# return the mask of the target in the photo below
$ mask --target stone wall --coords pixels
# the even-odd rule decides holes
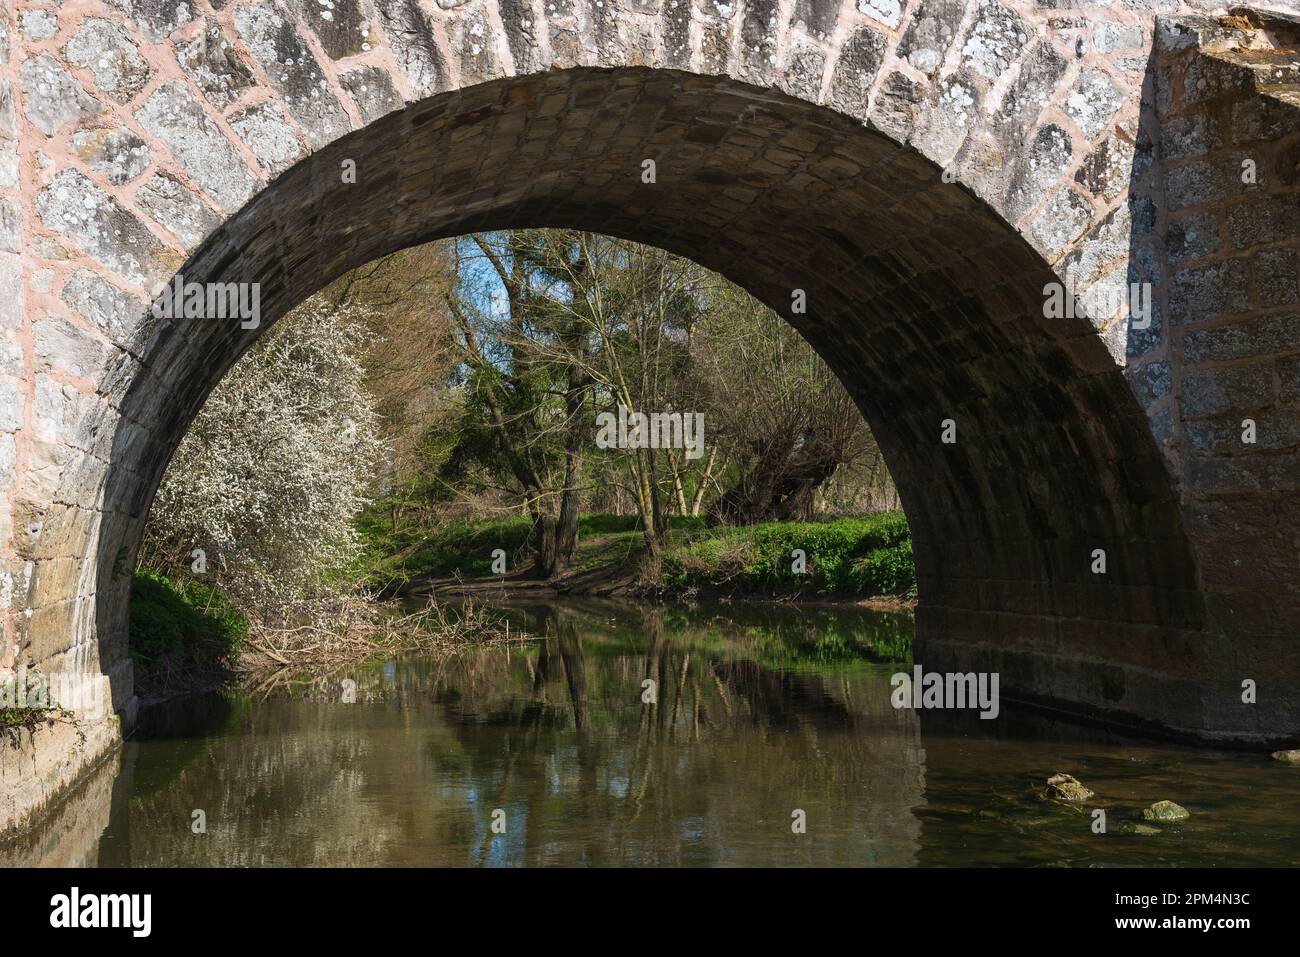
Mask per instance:
[[[1285,633],[1297,624],[1294,450],[1295,281],[1291,94],[1275,91],[1292,56],[1289,20],[1193,17],[1226,11],[1215,3],[949,0],[464,0],[339,0],[287,3],[204,0],[6,1],[2,98],[0,374],[0,665],[106,673],[127,716],[133,700],[125,627],[130,567],[153,493],[174,447],[214,384],[269,323],[341,272],[402,246],[477,229],[546,224],[587,228],[663,246],[725,273],[788,317],[827,358],[859,401],[897,479],[915,536],[924,660],[1000,670],[1004,695],[1168,734],[1236,741],[1292,739],[1300,730],[1295,684],[1300,665]],[[187,281],[261,282],[263,326],[152,318],[146,303],[179,271]],[[1044,316],[1044,287],[1062,281],[1085,299],[1150,282],[1156,309],[1146,329],[1119,306],[1055,319]],[[1259,155],[1257,189],[1239,189],[1222,171],[1243,148]],[[1234,445],[1229,424],[1254,411],[1261,439]],[[1259,703],[1242,705],[1243,679],[1260,682]],[[790,314],[793,289],[807,292],[808,314]],[[1107,552],[1106,574],[1091,571],[1096,549]],[[957,442],[941,442],[945,419],[955,423]]]
[[[78,756],[78,744],[65,740],[41,738],[33,744],[24,742],[21,748],[4,748],[0,760],[0,785],[3,789],[2,798],[8,806],[4,810],[5,820],[20,820],[24,815],[18,812],[38,808],[43,811],[35,825],[20,832],[0,834],[0,867],[91,867],[115,862],[100,860],[100,837],[110,823],[115,782],[123,770],[123,749],[112,750],[111,741],[86,742],[88,746],[109,754],[102,760],[65,761],[67,767],[75,769],[72,777],[61,782],[49,782],[53,787],[45,794],[35,795],[22,791],[40,776],[31,774],[19,779],[9,773],[15,760],[34,761],[37,754],[70,757]],[[18,779],[21,785],[11,790],[9,786]]]
[[[1161,33],[1156,97],[1163,190],[1159,203],[1168,335],[1159,353],[1147,363],[1147,378],[1167,394],[1167,411],[1154,420],[1179,487],[1207,609],[1207,630],[1219,640],[1214,654],[1233,681],[1250,676],[1269,698],[1288,701],[1281,721],[1293,724],[1300,711],[1300,651],[1295,640],[1300,606],[1300,270],[1300,14],[1286,19],[1236,18],[1226,26],[1194,20]],[[1209,724],[1224,721],[1241,708],[1226,693],[1206,709]]]

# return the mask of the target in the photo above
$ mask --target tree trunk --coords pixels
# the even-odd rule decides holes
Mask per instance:
[[[727,524],[746,525],[770,521],[785,521],[811,514],[812,496],[834,473],[840,462],[840,456],[834,448],[811,442],[796,452],[788,447],[775,447],[762,450],[739,483],[722,496],[715,507],[715,519]]]
[[[562,496],[561,510],[556,527],[555,561],[551,574],[555,575],[567,568],[571,563],[578,544],[579,532],[580,503],[578,494],[574,491],[567,489]],[[576,481],[576,468],[574,472]]]
[[[534,515],[533,536],[533,548],[534,558],[533,577],[547,579],[556,575],[558,562],[557,539],[557,520],[553,517],[540,512]]]
[[[565,400],[566,422],[565,449],[565,474],[555,538],[555,556],[550,575],[554,576],[569,566],[578,545],[581,501],[579,486],[581,478],[583,442],[588,438],[584,417],[587,392],[590,386],[590,378],[578,360],[570,366]],[[580,332],[574,331],[571,337],[570,348],[575,356],[580,357],[582,349]]]
[[[688,514],[688,510],[682,478],[683,469],[675,456],[670,456],[669,461],[673,479],[675,502],[679,514],[684,516]]]
[[[690,515],[697,518],[700,514],[701,508],[708,484],[711,479],[717,452],[716,445],[710,451],[704,472],[696,488],[690,510]]]

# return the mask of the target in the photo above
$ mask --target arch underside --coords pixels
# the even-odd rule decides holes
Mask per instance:
[[[413,104],[327,146],[282,174],[202,245],[181,271],[187,282],[261,282],[262,329],[242,331],[236,322],[148,320],[132,360],[123,357],[101,390],[119,400],[99,534],[96,612],[101,668],[125,661],[127,580],[112,556],[134,552],[155,489],[174,449],[211,389],[264,328],[339,274],[400,248],[476,230],[546,226],[581,228],[662,247],[727,276],[790,320],[830,364],[858,401],[887,459],[912,528],[920,591],[918,661],[931,670],[999,670],[1004,696],[1164,732],[1203,736],[1216,722],[1206,689],[1223,648],[1202,632],[1202,605],[1176,496],[1143,411],[1088,320],[1043,318],[1043,287],[1057,278],[1040,256],[980,198],[940,179],[940,170],[913,150],[828,109],[728,79],[638,68],[568,70],[489,82]],[[807,291],[807,315],[789,314],[794,289]],[[1092,552],[1107,551],[1107,574],[1091,573]],[[944,419],[956,422],[956,443],[940,441]],[[655,183],[641,181],[644,159],[656,160]],[[357,164],[355,185],[339,174],[348,158]],[[1256,734],[1237,719],[1229,737]]]

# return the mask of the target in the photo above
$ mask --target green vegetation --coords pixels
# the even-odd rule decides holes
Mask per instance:
[[[844,623],[832,622],[823,628],[791,634],[789,630],[778,627],[754,628],[753,660],[771,671],[829,673],[855,669],[868,661],[901,662],[909,660],[912,648],[913,625],[910,617],[882,614],[871,621],[871,627],[865,630],[861,622]]]
[[[34,730],[55,713],[56,709],[48,708],[24,707],[0,708],[0,731],[13,733],[21,729]]]
[[[285,667],[288,648],[323,659],[321,635],[381,645],[398,619],[381,603],[414,579],[459,579],[502,598],[494,584],[504,573],[513,592],[684,597],[694,603],[715,597],[909,596],[916,586],[907,527],[894,486],[857,403],[814,349],[786,320],[721,277],[661,250],[573,230],[509,230],[442,241],[392,255],[337,279],[254,344],[212,393],[177,449],[158,490],[138,553],[119,552],[115,568],[138,567],[130,616],[130,648],[149,693],[210,687],[259,654]],[[849,652],[831,641],[809,651],[822,662]]]
[[[363,549],[359,564],[371,586],[379,588],[421,576],[475,578],[492,576],[492,551],[499,548],[506,552],[508,570],[515,570],[530,562],[534,522],[526,516],[451,522],[426,529],[410,524],[395,533],[384,514],[368,511],[357,518],[357,525]],[[569,571],[583,571],[624,562],[639,549],[644,538],[639,517],[584,513],[579,520],[579,544]],[[668,522],[671,536],[704,529],[704,519],[687,516],[672,516]]]
[[[135,662],[147,670],[177,656],[224,662],[232,660],[248,633],[248,621],[223,594],[204,584],[191,580],[172,579],[147,569],[136,570],[133,578],[129,625],[130,649]]]
[[[634,515],[650,566],[693,519],[735,526],[873,512],[898,505],[883,459],[855,401],[814,349],[783,318],[722,278],[661,250],[571,230],[520,230],[473,235],[378,262],[326,290],[336,303],[363,306],[376,320],[367,366],[387,455],[370,507],[389,527],[372,526],[369,542],[411,527],[387,570],[394,577],[428,571],[481,575],[490,564],[481,552],[469,567],[460,557],[429,553],[420,537],[452,518],[477,523],[473,544],[506,549],[511,571],[529,564],[536,579],[553,579],[582,568],[583,513]],[[526,516],[531,532],[517,519],[478,524],[501,515]]]
[[[637,658],[653,652],[657,639],[669,634],[673,649],[713,661],[749,661],[773,672],[848,673],[874,667],[880,663],[910,663],[914,625],[910,613],[865,609],[855,605],[761,602],[625,602],[567,596],[555,604],[503,605],[504,613],[516,629],[534,634],[562,634],[565,629],[556,627],[557,619],[581,637],[583,653],[589,660],[602,657]],[[539,643],[527,644],[519,653],[533,656],[543,650]]]
[[[373,359],[369,386],[375,390],[386,442],[394,451],[366,511],[355,523],[363,553],[350,570],[384,595],[414,577],[484,579],[504,574],[610,594],[635,586],[659,595],[704,594],[908,596],[916,585],[908,532],[893,484],[857,403],[813,348],[780,316],[722,278],[660,250],[569,229],[476,234],[433,248],[417,263],[393,257],[329,292],[340,301],[364,302],[381,318],[373,341],[396,344]],[[412,313],[407,287],[419,288],[422,308]],[[802,568],[792,568],[794,549],[803,549]]]
[[[695,588],[722,588],[747,593],[809,593],[821,595],[911,595],[916,589],[908,526],[903,515],[896,512],[818,522],[782,522],[736,527],[720,527],[664,553],[662,583],[670,593]],[[797,568],[795,550],[803,551],[805,563],[801,573]]]
[[[667,594],[704,590],[751,594],[798,593],[819,595],[908,596],[916,591],[908,525],[900,512],[818,522],[780,522],[746,526],[707,526],[701,518],[672,515],[657,584]],[[533,524],[528,517],[452,522],[423,533],[412,527],[395,534],[381,517],[369,514],[359,524],[365,550],[363,561],[375,588],[421,576],[479,578],[492,576],[492,551],[503,549],[510,571],[527,564]],[[588,514],[579,521],[579,544],[570,569],[579,572],[625,564],[641,551],[642,533],[638,517]],[[802,548],[806,561],[804,573],[796,573],[793,551]]]

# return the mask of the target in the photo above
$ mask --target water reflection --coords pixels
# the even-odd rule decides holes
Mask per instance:
[[[849,608],[660,608],[567,602],[509,611],[543,639],[523,648],[377,663],[327,680],[305,680],[262,701],[241,695],[190,699],[147,712],[137,737],[68,804],[80,826],[60,825],[0,854],[3,861],[149,866],[368,865],[831,865],[1173,863],[1292,863],[1300,832],[1278,796],[1294,787],[1294,773],[1252,756],[1155,749],[1050,726],[1038,737],[1034,723],[1004,707],[1005,721],[897,710],[890,705],[889,675],[905,668],[910,619]],[[1156,836],[1093,835],[1085,813],[1041,804],[1026,792],[1060,768],[1072,770],[1115,807],[1173,797],[1193,811],[1192,822]],[[356,680],[356,703],[343,703],[344,677]],[[792,833],[794,810],[806,814],[807,832]],[[206,816],[206,834],[191,830],[196,809]]]

